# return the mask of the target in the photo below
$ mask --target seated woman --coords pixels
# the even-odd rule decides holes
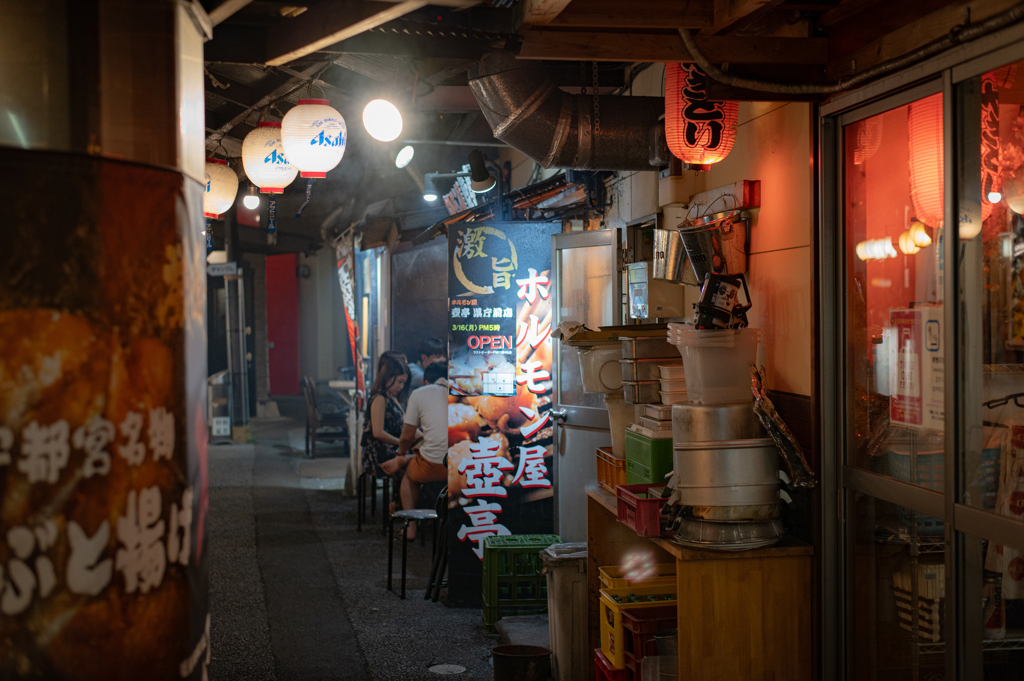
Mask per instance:
[[[379,359],[376,375],[368,402],[361,444],[363,455],[363,468],[379,479],[389,474],[382,469],[382,464],[395,457],[403,427],[404,411],[398,399],[405,387],[409,374],[408,367],[402,359],[386,352]]]
[[[448,409],[447,363],[440,361],[429,365],[424,372],[424,386],[414,390],[409,400],[409,408],[404,420],[397,456],[383,465],[384,472],[394,473],[404,466],[407,471],[401,483],[400,494],[404,509],[415,509],[421,485],[425,483],[447,481],[447,468],[445,461],[448,444]],[[418,429],[422,430],[423,442],[415,454],[408,454],[418,436]],[[410,523],[406,537],[413,540],[416,535],[415,523]]]

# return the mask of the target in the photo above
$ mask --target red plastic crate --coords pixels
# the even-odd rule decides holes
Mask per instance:
[[[644,498],[649,488],[656,487],[664,487],[664,484],[634,484],[617,486],[617,519],[642,537],[659,537],[668,535],[662,533],[659,517],[661,508],[668,500],[664,498],[654,499]]]
[[[595,651],[595,657],[596,681],[627,681],[627,677],[628,671],[624,669],[614,669],[603,653],[598,647]]]
[[[629,674],[627,681],[640,681],[640,662],[642,658],[657,654],[654,642],[654,635],[659,632],[678,628],[678,611],[675,605],[655,608],[643,609],[623,609],[622,614],[625,666]]]
[[[618,459],[613,456],[609,448],[597,448],[597,479],[599,484],[605,489],[612,494],[616,494],[616,486],[626,484],[626,463],[625,459]]]

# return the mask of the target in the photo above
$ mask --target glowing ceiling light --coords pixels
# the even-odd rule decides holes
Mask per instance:
[[[255,186],[251,185],[243,199],[243,204],[246,209],[254,210],[259,207],[260,201],[259,195],[257,194]]]
[[[996,191],[990,191],[987,196],[988,201],[993,204],[998,203],[1002,200],[1002,196],[1000,192]]]
[[[407,145],[400,150],[397,155],[395,161],[396,168],[405,168],[412,160],[415,152],[413,146]]]
[[[403,122],[401,114],[396,106],[384,99],[376,99],[367,104],[363,113],[363,120],[364,126],[371,137],[383,142],[389,142],[395,140],[401,134],[403,127]]]

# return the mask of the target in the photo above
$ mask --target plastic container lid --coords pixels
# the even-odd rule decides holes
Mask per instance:
[[[545,566],[550,567],[557,567],[561,564],[578,561],[587,557],[587,544],[585,543],[568,543],[554,544],[540,551],[539,554]]]

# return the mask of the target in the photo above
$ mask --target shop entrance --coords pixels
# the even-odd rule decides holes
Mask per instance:
[[[1021,179],[1024,175],[1024,80],[1024,51],[1017,45],[997,53],[969,53],[940,65],[922,82],[893,82],[893,96],[844,109],[836,101],[823,121],[822,330],[823,451],[836,453],[823,479],[834,484],[835,501],[823,503],[827,522],[834,508],[837,543],[826,542],[824,613],[838,613],[825,647],[826,669],[833,654],[839,678],[891,680],[1018,678],[1024,655],[1024,519],[1023,433],[1024,429],[1024,329],[1022,325],[1024,230]]]
[[[611,445],[611,437],[609,419],[602,394],[584,393],[577,350],[563,343],[557,343],[553,413],[556,423],[554,433],[556,531],[564,542],[586,542],[586,485],[596,483],[596,448]],[[577,321],[592,329],[621,323],[621,276],[617,269],[617,256],[621,237],[618,229],[552,236],[552,263],[555,276],[555,296],[553,328],[565,321]]]

